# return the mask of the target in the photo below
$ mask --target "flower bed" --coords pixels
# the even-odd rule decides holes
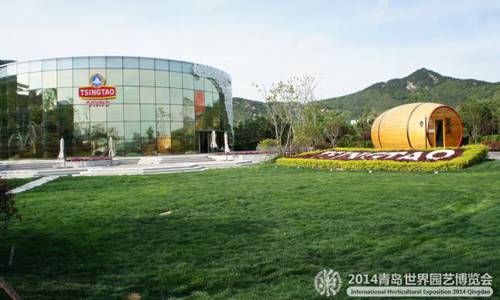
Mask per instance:
[[[472,145],[459,148],[440,148],[425,150],[377,149],[355,148],[339,148],[310,152],[301,154],[288,158],[281,158],[277,160],[278,165],[296,167],[327,168],[347,170],[379,170],[402,171],[430,171],[456,169],[460,169],[481,161],[487,157],[488,147],[481,145]]]
[[[275,151],[236,151],[234,152],[218,152],[214,154],[217,155],[251,155],[268,154],[275,154],[279,152]]]
[[[108,157],[87,157],[83,158],[69,158],[65,160],[68,162],[79,162],[96,161],[103,161],[110,160],[110,158]]]

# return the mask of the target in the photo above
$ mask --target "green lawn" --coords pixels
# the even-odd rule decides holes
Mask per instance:
[[[322,269],[331,268],[341,273],[344,281],[343,294],[334,299],[346,299],[345,289],[349,273],[432,273],[436,272],[471,273],[490,273],[494,278],[494,290],[500,294],[500,161],[491,161],[460,171],[438,173],[342,172],[275,167],[271,164],[253,167],[178,174],[121,177],[61,178],[30,191],[18,195],[18,201],[27,207],[22,212],[24,222],[16,224],[8,234],[0,236],[0,258],[7,257],[10,244],[16,245],[15,267],[0,272],[26,299],[47,300],[90,299],[102,300],[127,299],[130,293],[139,293],[143,299],[321,299],[313,287],[314,276]],[[174,211],[169,216],[159,216],[163,211]],[[8,299],[0,290],[0,299]]]

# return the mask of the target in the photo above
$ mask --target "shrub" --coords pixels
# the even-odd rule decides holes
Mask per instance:
[[[500,151],[500,142],[494,141],[486,141],[481,144],[488,146],[486,147],[488,147],[490,151]]]
[[[340,147],[344,147],[365,148],[373,148],[374,146],[372,142],[370,141],[348,141],[344,142],[339,142],[338,145]]]
[[[15,207],[16,203],[14,199],[14,194],[10,194],[11,187],[5,179],[0,178],[0,225],[6,230],[12,221],[16,219],[21,220],[21,217],[19,213],[17,208]]]
[[[463,147],[465,150],[461,156],[448,161],[428,162],[404,162],[385,160],[358,160],[352,161],[330,160],[295,158],[281,158],[277,160],[277,164],[282,166],[295,167],[302,166],[300,167],[323,168],[349,170],[375,170],[398,171],[404,171],[408,172],[417,171],[432,171],[443,170],[462,169],[473,164],[483,161],[487,157],[488,149],[485,145],[472,145]],[[335,148],[336,151],[369,151],[373,152],[384,151],[394,151],[403,149],[380,149],[346,148]],[[302,155],[317,154],[324,151],[322,150],[300,154]]]
[[[320,142],[316,143],[312,145],[313,149],[318,150],[323,150],[331,148],[333,146],[329,143],[327,142]]]
[[[259,151],[268,151],[275,147],[277,147],[278,143],[277,140],[273,139],[265,139],[259,143],[257,147],[261,150]]]

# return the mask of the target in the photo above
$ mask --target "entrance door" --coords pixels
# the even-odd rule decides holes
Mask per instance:
[[[198,149],[199,153],[209,153],[210,151],[210,132],[208,132],[198,131]]]
[[[444,135],[443,120],[435,120],[435,124],[436,132],[435,136],[436,138],[436,147],[444,147]]]

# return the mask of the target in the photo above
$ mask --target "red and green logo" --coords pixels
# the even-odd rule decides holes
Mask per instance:
[[[79,88],[79,98],[86,100],[93,100],[112,99],[116,98],[116,88],[113,86],[106,86],[106,80],[100,73],[96,73],[91,76],[89,80],[90,86],[82,87]]]

